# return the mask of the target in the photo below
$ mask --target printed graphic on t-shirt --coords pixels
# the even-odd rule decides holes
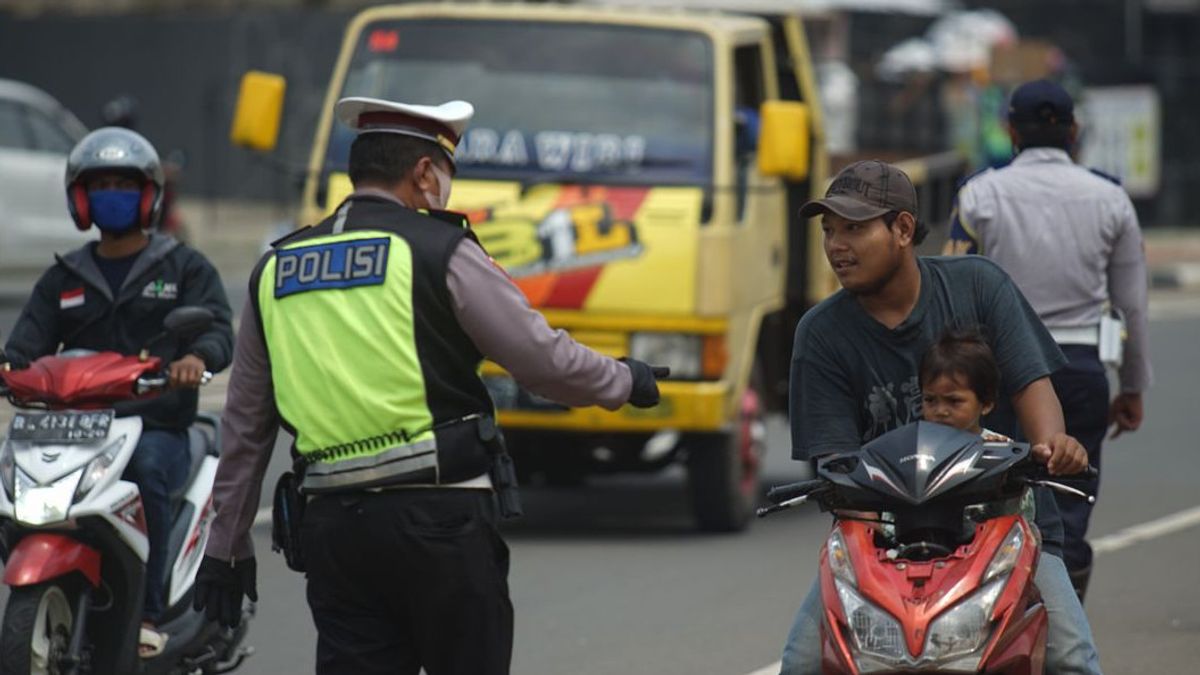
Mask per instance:
[[[868,424],[862,438],[865,443],[888,431],[921,419],[922,415],[922,398],[918,379],[915,375],[897,385],[893,382],[873,386],[864,403],[868,418]]]

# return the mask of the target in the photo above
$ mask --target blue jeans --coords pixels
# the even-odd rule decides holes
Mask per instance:
[[[146,581],[143,616],[146,621],[156,622],[165,609],[164,593],[169,537],[172,524],[171,492],[179,488],[187,478],[190,461],[187,435],[183,432],[156,430],[146,430],[143,434],[124,473],[124,478],[138,484],[146,520],[149,552],[146,568]]]
[[[1099,660],[1087,618],[1071,584],[1065,565],[1058,556],[1042,553],[1035,576],[1035,582],[1041,592],[1048,616],[1048,628],[1046,652],[1046,672],[1051,675],[1101,674]],[[819,675],[821,671],[821,637],[820,628],[822,607],[819,584],[815,581],[798,612],[783,652],[781,675]]]

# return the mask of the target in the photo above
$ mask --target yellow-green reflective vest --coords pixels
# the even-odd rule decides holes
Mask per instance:
[[[456,320],[445,274],[450,255],[471,234],[460,217],[447,222],[453,214],[416,212],[384,198],[355,196],[347,200],[333,216],[278,243],[257,267],[252,287],[270,362],[276,404],[284,424],[295,434],[295,448],[307,465],[303,486],[308,493],[407,483],[448,483],[472,478],[487,471],[491,462],[474,421],[493,412],[491,400],[477,373],[482,356]]]

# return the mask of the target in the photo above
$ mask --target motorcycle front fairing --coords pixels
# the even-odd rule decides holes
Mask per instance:
[[[0,517],[10,518],[19,526],[32,529],[73,529],[80,518],[96,515],[107,520],[143,561],[148,557],[148,541],[139,490],[135,484],[121,479],[142,431],[142,420],[136,417],[114,418],[107,437],[86,443],[53,443],[5,439],[0,447],[0,479],[5,484],[0,492]]]
[[[1030,646],[1045,643],[1046,619],[1033,578],[1040,547],[1034,526],[1016,512],[991,516],[977,523],[963,518],[966,505],[1009,499],[1021,492],[1007,475],[1029,455],[1027,444],[983,442],[977,435],[922,421],[881,436],[858,452],[826,458],[819,463],[818,474],[834,486],[821,503],[827,508],[888,512],[895,518],[895,531],[885,537],[877,526],[849,518],[839,520],[823,549],[820,582],[825,606],[823,652],[825,673],[903,672],[925,670],[944,672],[1041,672],[1041,651]],[[936,542],[921,549],[924,538]]]

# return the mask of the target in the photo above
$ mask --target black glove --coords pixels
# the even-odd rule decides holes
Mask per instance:
[[[640,408],[650,408],[656,406],[660,400],[660,395],[656,380],[667,377],[670,372],[669,368],[661,367],[653,367],[643,362],[626,357],[619,359],[629,367],[632,377],[632,383],[630,395],[628,400],[631,405]]]
[[[219,621],[221,625],[231,628],[236,627],[241,621],[243,594],[253,601],[258,601],[256,586],[256,564],[254,556],[249,558],[232,563],[209,556],[204,556],[196,575],[193,606],[198,611],[204,610],[208,621]]]

